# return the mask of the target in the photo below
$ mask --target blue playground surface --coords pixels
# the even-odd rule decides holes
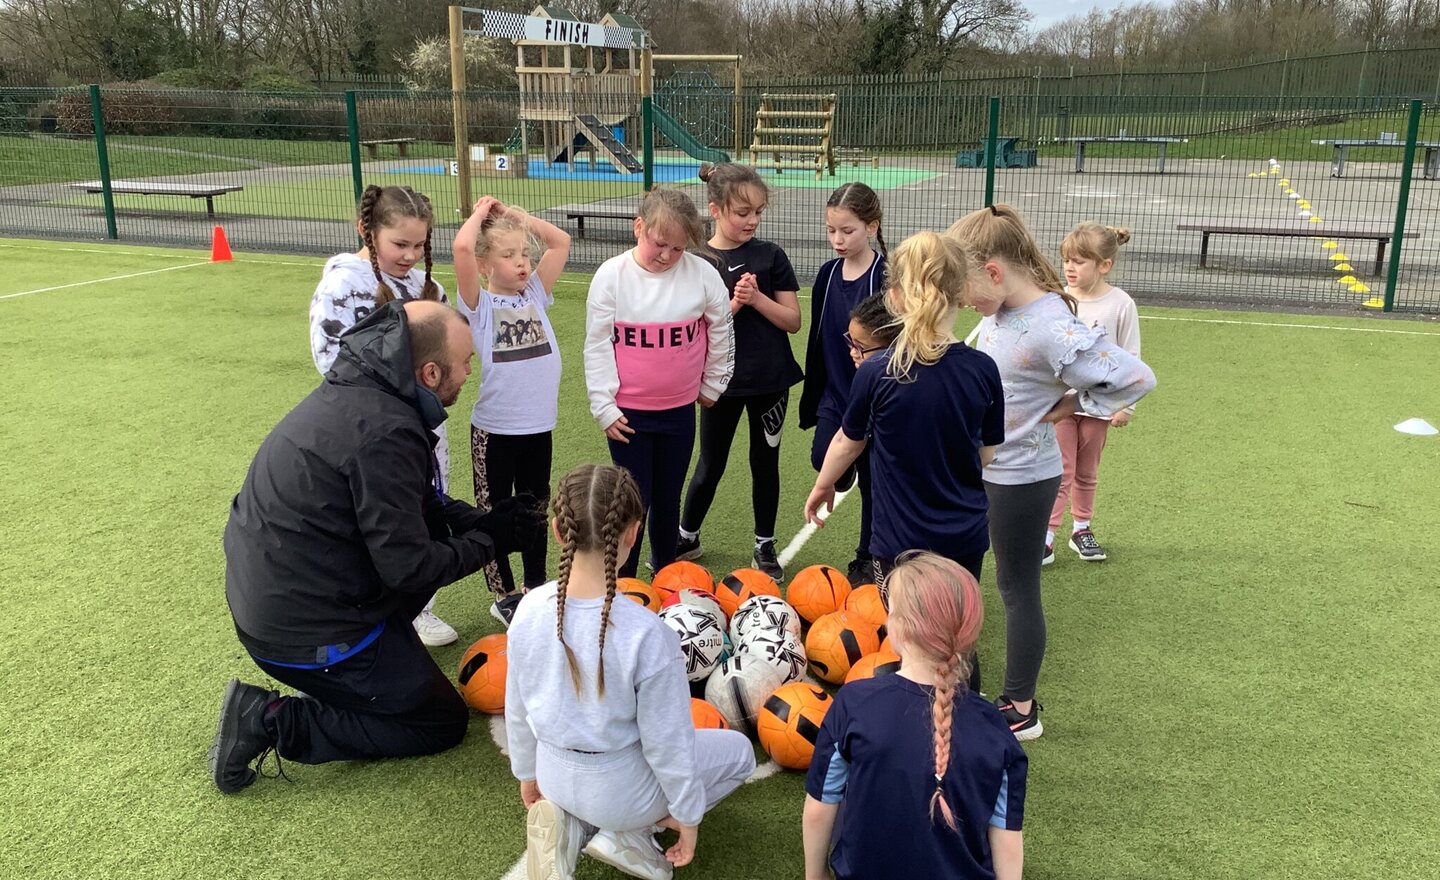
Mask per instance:
[[[621,174],[609,162],[601,160],[591,166],[587,159],[572,166],[568,163],[553,163],[542,160],[532,160],[528,167],[528,177],[535,179],[559,179],[616,182],[641,182],[642,174]],[[654,182],[669,183],[698,180],[699,162],[691,160],[661,159],[655,162],[653,172]],[[390,169],[391,173],[448,175],[448,164],[429,164]]]

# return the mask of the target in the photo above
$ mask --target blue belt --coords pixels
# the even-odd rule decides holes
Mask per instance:
[[[387,623],[383,620],[361,640],[353,646],[346,643],[341,643],[319,646],[316,650],[316,663],[293,663],[281,662],[259,657],[255,658],[271,665],[288,668],[303,669],[318,669],[327,667],[346,660],[362,651],[375,642],[384,630]]]

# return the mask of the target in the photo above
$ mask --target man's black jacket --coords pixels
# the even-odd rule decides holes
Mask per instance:
[[[290,412],[262,443],[233,505],[224,536],[227,599],[242,642],[255,656],[288,664],[323,661],[323,645],[353,645],[401,607],[414,609],[417,599],[480,569],[495,556],[491,539],[475,529],[480,515],[469,505],[440,495],[434,479],[434,438],[423,414],[412,363],[405,311],[398,302],[377,310],[341,338],[339,354],[325,381]],[[432,397],[431,412],[443,412]]]

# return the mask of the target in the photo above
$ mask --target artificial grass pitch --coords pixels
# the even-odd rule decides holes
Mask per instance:
[[[1431,870],[1440,792],[1440,735],[1427,716],[1440,695],[1440,594],[1433,585],[1440,440],[1399,434],[1390,427],[1408,417],[1440,417],[1428,377],[1440,351],[1440,334],[1418,322],[1143,309],[1144,352],[1161,381],[1130,427],[1110,434],[1095,525],[1111,561],[1085,565],[1064,547],[1043,576],[1051,641],[1039,692],[1047,733],[1026,747],[1032,763],[1026,814],[1027,878],[1420,877]],[[224,601],[221,535],[230,500],[264,434],[318,382],[307,350],[306,309],[323,260],[239,255],[239,260],[2,299],[0,496],[6,503],[0,550],[0,800],[5,818],[0,877],[503,877],[523,854],[523,809],[487,717],[477,716],[459,749],[424,759],[286,767],[294,783],[268,778],[233,798],[214,791],[205,764],[223,684],[231,676],[264,682],[236,640]],[[799,877],[801,775],[785,773],[743,787],[705,819],[688,879]],[[182,265],[205,258],[192,251],[2,241],[1,295]],[[585,405],[580,351],[586,278],[567,275],[551,316],[566,359],[554,473],[607,454]],[[704,531],[705,565],[718,574],[746,564],[751,530],[743,435]],[[434,653],[450,673],[466,644],[496,628],[480,578],[443,590],[437,611],[460,630],[462,642]],[[809,436],[791,424],[784,444],[781,543],[797,532],[810,483]],[[850,498],[791,565],[845,564],[853,548],[860,506]],[[980,649],[987,693],[1001,687],[1004,611],[986,570],[987,621]],[[451,419],[454,494],[469,498],[468,413],[477,385],[473,379]],[[1281,323],[1406,332],[1397,334],[1279,327]],[[586,864],[582,878],[619,876]]]

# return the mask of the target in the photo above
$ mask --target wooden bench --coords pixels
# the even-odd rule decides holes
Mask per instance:
[[[868,154],[863,148],[845,147],[836,147],[832,151],[836,163],[842,165],[849,165],[857,167],[867,163],[873,168],[878,168],[880,157]]]
[[[205,198],[208,218],[215,218],[214,198],[228,193],[243,191],[243,186],[236,184],[195,184],[131,181],[112,181],[110,186],[112,194],[163,195],[185,196],[194,199]],[[97,181],[70,184],[72,188],[82,189],[91,194],[104,192],[103,182]]]
[[[361,145],[366,147],[369,157],[373,159],[378,157],[378,148],[382,145],[392,144],[397,146],[398,154],[402,158],[407,156],[408,145],[418,140],[412,137],[395,138],[373,139],[360,141]]]
[[[636,216],[636,212],[611,209],[590,209],[576,206],[556,210],[563,212],[566,219],[575,221],[577,233],[576,238],[585,239],[585,219],[604,219],[621,220],[633,223]],[[705,218],[707,234],[711,234],[712,222],[709,217]]]
[[[1312,140],[1312,144],[1333,147],[1333,155],[1331,176],[1337,178],[1343,177],[1349,148],[1404,148],[1407,143],[1403,140],[1360,139],[1340,139],[1338,140]],[[1440,176],[1440,142],[1417,142],[1417,149],[1424,149],[1423,175],[1427,179],[1435,179]]]
[[[1241,220],[1228,219],[1191,221],[1177,224],[1176,229],[1202,232],[1199,267],[1206,268],[1209,240],[1212,235],[1249,235],[1300,238],[1322,237],[1329,239],[1372,240],[1377,242],[1374,275],[1382,275],[1386,246],[1393,237],[1393,227],[1384,224],[1338,223],[1311,224],[1307,222],[1261,221],[1251,223]],[[1415,233],[1405,232],[1405,238],[1415,238]]]

